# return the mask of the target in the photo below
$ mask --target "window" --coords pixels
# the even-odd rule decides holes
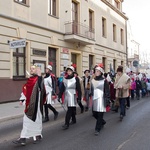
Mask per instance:
[[[18,49],[14,49],[13,54],[13,77],[14,79],[18,79],[25,78],[25,69],[26,71],[25,66],[25,48],[16,48]]]
[[[71,53],[71,62],[72,64],[76,64],[77,67],[77,54],[73,53]],[[74,68],[76,72],[76,70],[78,68]]]
[[[116,70],[116,61],[117,60],[113,59],[113,68],[115,72]]]
[[[124,61],[121,61],[121,66],[124,66]]]
[[[89,10],[89,27],[91,31],[93,28],[93,22],[94,24],[93,20],[94,22],[93,17],[93,11],[91,10]]]
[[[57,16],[57,0],[49,0],[49,14],[53,16]]]
[[[14,1],[22,4],[29,5],[29,0],[16,0]]]
[[[94,33],[93,35],[94,29],[94,19],[93,15],[94,17],[94,12],[91,10],[89,10],[89,35],[90,39],[94,39]]]
[[[116,27],[115,23],[114,25],[113,23],[113,41],[116,42],[117,40]]]
[[[78,34],[78,4],[76,2],[72,1],[72,22],[73,22],[72,26],[72,30],[73,34]]]
[[[76,2],[72,1],[72,21],[74,22],[78,22],[78,4]]]
[[[122,46],[124,43],[124,30],[122,28],[120,31],[121,41]]]
[[[94,65],[94,56],[93,55],[89,55],[89,70],[92,70]]]
[[[104,57],[102,57],[102,63],[104,67],[103,70],[104,68],[104,72],[106,68],[106,58]]]
[[[115,0],[114,3],[115,1],[115,7],[119,9],[120,9],[120,4],[119,0]]]
[[[106,19],[102,17],[102,36],[106,38],[107,37],[106,26]]]

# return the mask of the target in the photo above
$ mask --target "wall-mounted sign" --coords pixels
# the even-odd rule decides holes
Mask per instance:
[[[69,55],[67,54],[62,54],[62,58],[65,59],[69,59]]]
[[[133,66],[136,67],[138,67],[139,63],[137,60],[134,60],[133,62]]]
[[[63,48],[62,51],[64,53],[69,53],[69,50],[67,48]]]
[[[26,39],[22,39],[20,40],[10,41],[9,44],[11,49],[22,48],[22,47],[26,47]]]
[[[41,73],[45,73],[46,63],[45,61],[35,60],[33,60],[33,64],[39,67],[41,71]]]
[[[69,61],[67,60],[63,60],[63,64],[65,68],[66,67],[69,65]]]
[[[41,50],[33,49],[32,53],[33,51],[33,55],[44,56],[46,56],[46,51]]]

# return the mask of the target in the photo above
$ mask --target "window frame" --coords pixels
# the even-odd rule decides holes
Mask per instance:
[[[113,24],[113,41],[116,42],[117,42],[117,28],[116,24]]]
[[[48,15],[52,16],[53,17],[58,18],[58,0],[48,0]]]
[[[14,0],[14,2],[25,6],[29,7],[29,0],[22,0],[26,2],[19,2],[19,0]]]
[[[93,69],[94,63],[94,55],[89,54],[89,70],[91,71]],[[91,63],[92,61],[92,65]]]
[[[121,27],[120,32],[120,34],[121,38],[120,36],[121,41],[120,41],[123,46],[124,44],[124,31]]]
[[[107,38],[107,25],[106,18],[102,17],[102,37]]]
[[[15,56],[16,60],[16,74],[18,75],[13,75],[13,80],[19,80],[26,79],[26,72],[25,74],[26,66],[26,49],[24,46],[23,49],[24,53],[19,53],[19,48],[16,48],[16,52],[13,52],[13,59]],[[24,69],[24,75],[19,75],[19,60],[20,56],[22,58],[24,58],[24,63],[23,61]]]

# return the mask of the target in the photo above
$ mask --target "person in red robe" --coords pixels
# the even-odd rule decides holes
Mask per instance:
[[[24,101],[25,105],[24,115],[23,122],[23,128],[21,132],[20,138],[14,141],[12,142],[16,144],[26,145],[26,139],[28,139],[32,137],[34,141],[34,143],[40,141],[42,138],[42,133],[41,135],[42,129],[42,111],[43,105],[46,99],[46,92],[45,90],[43,77],[40,74],[40,68],[34,65],[32,67],[31,65],[30,71],[31,77],[28,78],[27,83],[23,86],[23,90],[21,95],[20,102],[23,103]]]

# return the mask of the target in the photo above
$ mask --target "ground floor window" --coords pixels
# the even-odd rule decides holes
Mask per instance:
[[[26,67],[25,62],[26,62],[25,59],[25,48],[16,48],[18,49],[14,49],[13,52],[13,77],[14,79],[18,79],[25,78],[25,69],[26,71],[25,65]]]
[[[89,55],[89,70],[92,70],[94,66],[94,56],[93,55]]]
[[[116,61],[117,60],[113,59],[113,68],[115,72],[116,70]]]
[[[104,57],[102,57],[102,61],[104,72],[107,70],[105,70],[106,68],[106,58]]]

